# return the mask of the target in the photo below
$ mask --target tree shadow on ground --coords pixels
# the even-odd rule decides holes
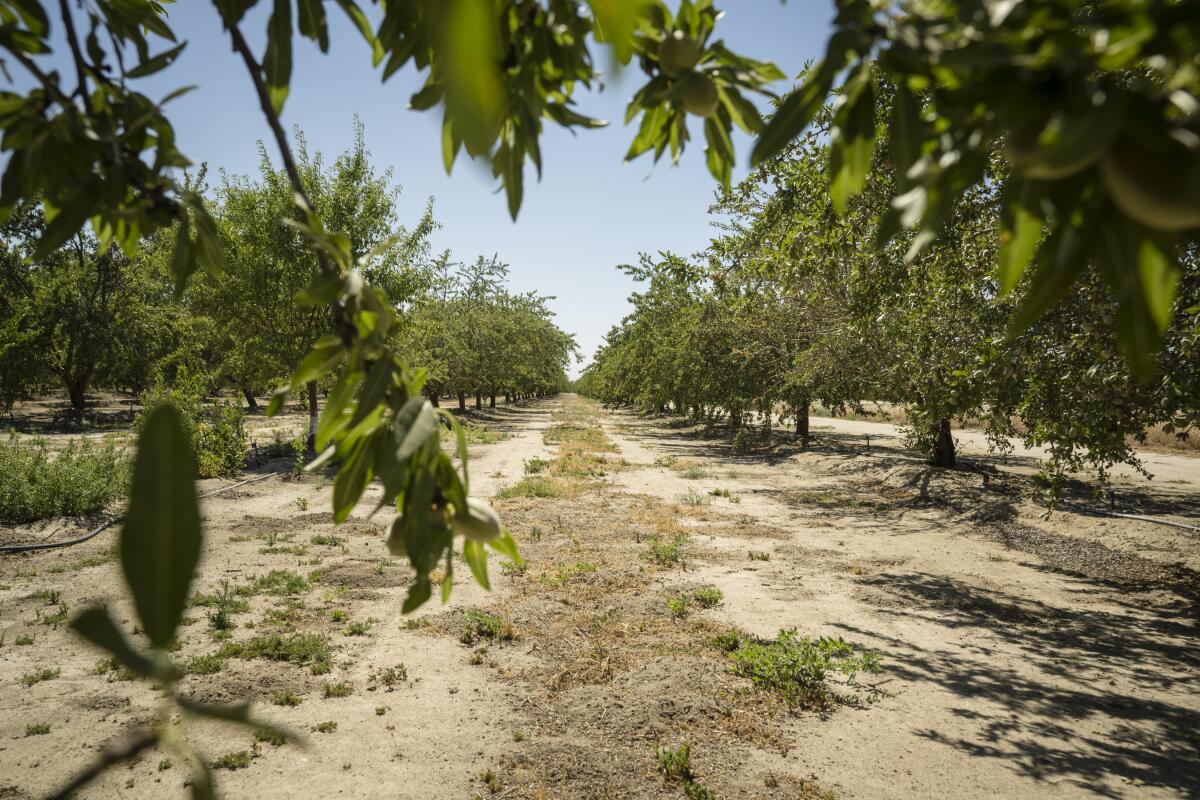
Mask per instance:
[[[921,648],[878,632],[842,624],[845,634],[885,642],[887,672],[906,681],[931,683],[973,702],[971,708],[954,708],[951,713],[977,721],[978,733],[968,736],[931,727],[917,731],[922,736],[979,757],[1003,759],[1013,770],[1039,780],[1080,782],[1101,795],[1118,796],[1114,783],[1123,781],[1192,793],[1200,783],[1200,741],[1197,737],[1197,711],[1148,694],[1152,691],[1192,697],[1200,686],[1200,628],[1194,618],[1177,612],[1057,608],[1007,592],[985,589],[943,576],[913,573],[881,575],[862,582],[902,602],[881,612],[951,629],[979,629],[959,650]],[[999,665],[993,655],[1000,645],[1023,656],[1020,669]],[[1114,688],[1121,679],[1138,689]]]

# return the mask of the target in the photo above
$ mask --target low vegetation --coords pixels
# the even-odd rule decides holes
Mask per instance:
[[[127,456],[113,441],[98,444],[86,439],[70,441],[66,447],[54,452],[45,440],[21,440],[14,433],[6,439],[0,438],[0,522],[25,523],[56,517],[89,515],[101,511],[123,497],[126,493],[129,473]]]

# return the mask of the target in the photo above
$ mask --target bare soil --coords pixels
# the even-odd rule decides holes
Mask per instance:
[[[249,765],[217,772],[227,797],[683,798],[686,790],[660,772],[655,749],[690,743],[694,781],[720,798],[1179,798],[1200,796],[1200,546],[1197,532],[1109,516],[1083,483],[1053,515],[1029,499],[1036,452],[993,459],[971,431],[956,431],[965,459],[959,471],[932,470],[902,448],[890,424],[815,419],[816,442],[806,450],[784,437],[764,451],[745,455],[677,420],[642,418],[566,397],[483,413],[481,422],[509,434],[503,442],[471,448],[472,493],[489,497],[523,478],[526,462],[563,454],[542,435],[554,423],[598,424],[612,446],[596,456],[602,468],[560,482],[562,496],[496,500],[528,563],[523,571],[491,559],[492,592],[467,582],[465,564],[456,567],[453,599],[407,618],[399,612],[409,573],[382,545],[387,518],[367,519],[371,496],[348,524],[331,524],[328,477],[272,478],[203,500],[207,538],[198,591],[211,594],[224,579],[239,587],[279,569],[303,578],[289,594],[251,593],[230,637],[236,642],[270,634],[328,636],[330,671],[315,675],[311,664],[229,658],[216,673],[188,675],[183,691],[210,702],[252,697],[260,715],[304,733],[306,746],[254,744],[246,730],[180,719],[179,724],[210,758],[246,751]],[[111,550],[114,533],[75,548],[0,560],[0,798],[42,797],[92,760],[105,744],[153,718],[160,693],[96,668],[101,655],[70,634],[46,592],[57,591],[69,611],[106,602],[129,632],[135,624]],[[733,627],[767,639],[792,626],[805,636],[836,636],[883,657],[882,673],[839,688],[840,703],[794,710],[737,675],[712,638]],[[1196,525],[1200,515],[1200,461],[1154,452],[1146,456],[1154,481],[1118,474],[1116,509]],[[94,783],[81,798],[183,797],[189,770],[178,756],[154,750]],[[175,657],[184,664],[219,651],[202,606],[192,608]],[[722,590],[723,603],[673,617],[667,600],[706,585]],[[483,607],[503,620],[499,639],[473,634],[467,610]],[[70,535],[72,522],[0,533],[0,541]],[[678,563],[653,563],[649,543],[684,536]],[[58,675],[26,687],[21,679],[45,668]],[[349,696],[325,697],[339,683],[349,686]],[[349,635],[352,622],[366,623],[364,635]],[[300,703],[275,705],[287,693]]]

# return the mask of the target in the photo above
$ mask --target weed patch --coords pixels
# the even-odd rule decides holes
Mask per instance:
[[[833,675],[842,675],[844,685],[857,689],[856,676],[859,672],[880,673],[880,656],[870,652],[857,653],[852,646],[840,638],[823,637],[814,639],[797,637],[795,629],[783,629],[774,641],[757,640],[735,631],[718,638],[717,643],[732,659],[735,673],[752,681],[756,688],[776,695],[790,707],[827,710],[838,702],[856,702],[857,696],[843,696],[830,680]]]
[[[45,440],[21,441],[14,433],[5,440],[0,440],[0,522],[25,523],[54,517],[88,515],[99,511],[125,494],[129,475],[128,458],[112,443],[97,445],[87,440],[73,441],[54,455]]]
[[[465,644],[472,644],[481,639],[489,639],[495,641],[510,641],[515,638],[515,630],[511,622],[502,616],[477,608],[470,608],[465,613],[466,624],[460,636],[460,640]]]

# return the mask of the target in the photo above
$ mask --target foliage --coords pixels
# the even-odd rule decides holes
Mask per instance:
[[[469,608],[465,613],[465,625],[460,638],[463,643],[471,644],[481,638],[485,638],[495,641],[507,641],[515,638],[515,632],[511,622],[500,615],[477,608]]]
[[[128,463],[125,455],[112,441],[98,445],[87,439],[72,440],[61,450],[53,453],[45,440],[22,440],[12,433],[6,440],[0,438],[0,520],[12,523],[24,523],[60,516],[80,516],[95,513],[126,494],[128,482]]]
[[[782,102],[754,150],[755,163],[766,163],[816,119],[831,141],[828,191],[839,215],[866,186],[879,131],[884,131],[898,182],[882,199],[891,201],[876,236],[887,242],[903,228],[917,232],[905,244],[909,262],[935,241],[954,218],[958,201],[979,188],[1001,184],[998,289],[1011,293],[1031,265],[1033,290],[1024,295],[1009,331],[1018,333],[1064,298],[1093,267],[1113,299],[1115,334],[1131,369],[1144,380],[1155,374],[1155,353],[1173,318],[1181,252],[1192,244],[1200,219],[1200,200],[1193,175],[1200,169],[1200,115],[1195,114],[1200,77],[1192,65],[1200,31],[1187,3],[1144,3],[1137,0],[1029,0],[1025,2],[883,2],[848,0],[839,4],[825,59],[806,73],[801,86]],[[821,123],[822,107],[843,72],[836,111]],[[1003,151],[1005,167],[998,170],[992,154]],[[884,117],[876,112],[880,97],[887,99]]]
[[[876,673],[880,671],[880,657],[872,652],[857,653],[853,647],[841,639],[822,637],[814,639],[797,637],[796,629],[782,629],[774,641],[763,641],[738,635],[721,639],[717,644],[729,652],[736,674],[750,679],[757,688],[777,694],[789,707],[826,708],[837,699],[837,692],[828,680],[832,673],[842,674],[851,685],[859,672]]]
[[[161,382],[142,395],[143,412],[135,422],[135,430],[140,432],[149,414],[156,408],[165,403],[171,404],[181,416],[190,435],[189,441],[196,463],[198,477],[209,478],[237,474],[245,465],[248,441],[240,405],[223,401],[214,403],[206,402],[204,395],[207,382],[202,375],[193,375],[185,368],[181,368],[173,385],[169,386]]]

